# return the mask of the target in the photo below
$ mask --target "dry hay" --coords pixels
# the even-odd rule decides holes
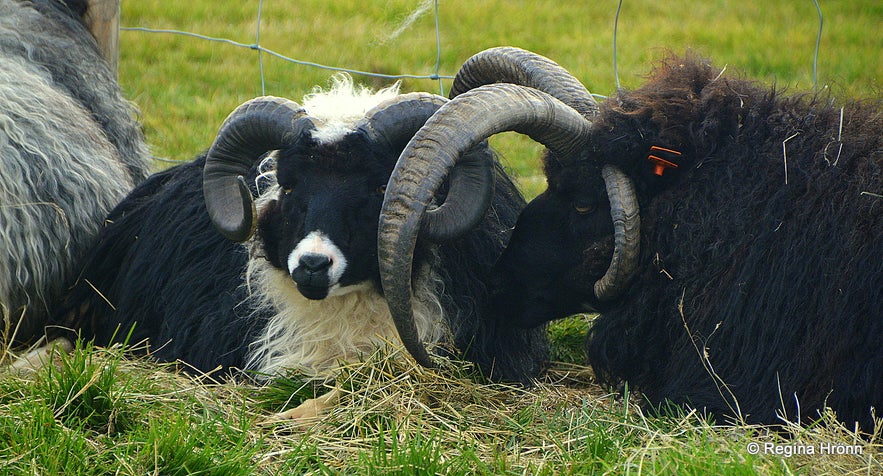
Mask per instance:
[[[484,461],[492,461],[501,454],[508,454],[519,465],[543,466],[548,458],[548,450],[562,443],[550,440],[549,427],[536,422],[546,415],[570,411],[579,412],[588,400],[594,405],[607,405],[614,400],[597,386],[585,384],[592,373],[588,368],[576,366],[564,366],[551,372],[549,377],[531,389],[482,381],[468,362],[439,361],[441,369],[426,369],[405,356],[403,350],[386,347],[361,362],[341,366],[339,377],[324,386],[341,391],[339,404],[324,417],[308,424],[297,422],[275,422],[267,429],[279,448],[267,454],[267,459],[280,458],[291,452],[301,450],[301,440],[307,437],[316,449],[316,457],[331,467],[341,468],[353,463],[360,453],[371,452],[379,439],[386,439],[390,444],[404,446],[410,442],[431,439],[447,457],[456,457],[460,451],[468,451]],[[579,387],[564,384],[577,381],[583,382]]]
[[[104,361],[111,362],[127,394],[118,397],[133,409],[142,423],[182,416],[217,427],[219,433],[237,431],[256,450],[253,460],[257,473],[274,474],[301,460],[317,471],[353,471],[365,456],[416,443],[430,448],[441,462],[463,456],[514,472],[553,474],[580,471],[579,458],[600,458],[592,470],[599,473],[651,473],[670,464],[667,458],[695,458],[694,465],[712,469],[748,463],[756,474],[778,474],[801,470],[812,474],[881,474],[881,425],[872,436],[863,438],[837,424],[833,415],[827,414],[820,423],[808,427],[792,426],[781,432],[750,426],[713,426],[693,413],[661,418],[646,417],[632,398],[622,399],[593,384],[590,369],[573,365],[555,364],[546,378],[529,389],[481,381],[468,363],[443,361],[439,370],[420,367],[402,349],[384,348],[360,362],[343,365],[336,379],[319,386],[340,391],[340,402],[327,414],[314,422],[268,421],[274,413],[299,403],[296,399],[285,403],[274,383],[261,387],[248,382],[223,383],[210,374],[197,375],[180,372],[182,365],[160,364],[144,358],[123,358],[119,348],[89,350],[98,369]],[[824,444],[852,445],[861,449],[859,455],[748,455],[744,450],[749,443],[819,447]],[[591,446],[600,433],[607,436],[605,454],[593,455]],[[696,454],[696,448],[710,448],[711,454]],[[33,379],[24,375],[4,378]],[[269,403],[266,395],[276,393]],[[125,384],[134,379],[138,385]]]

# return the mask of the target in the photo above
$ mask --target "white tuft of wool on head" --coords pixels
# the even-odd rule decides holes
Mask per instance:
[[[375,106],[398,95],[400,90],[400,82],[374,92],[366,86],[354,84],[352,77],[344,72],[332,76],[330,89],[326,90],[316,86],[312,92],[303,97],[302,105],[316,124],[316,129],[311,136],[320,143],[330,143],[338,140],[346,134],[354,130],[354,124]]]

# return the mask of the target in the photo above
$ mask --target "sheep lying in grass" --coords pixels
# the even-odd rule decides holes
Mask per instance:
[[[67,297],[60,323],[103,345],[129,336],[130,342],[149,340],[154,358],[180,360],[201,371],[240,369],[263,380],[288,368],[322,380],[340,363],[371,354],[378,345],[399,341],[399,333],[413,331],[409,338],[432,344],[451,344],[454,352],[471,361],[489,378],[529,384],[543,369],[549,356],[545,329],[517,329],[500,322],[489,307],[487,282],[494,262],[501,253],[524,201],[485,143],[476,146],[445,188],[433,193],[440,204],[448,193],[474,197],[472,191],[494,181],[495,189],[484,196],[488,211],[470,222],[462,222],[459,210],[464,204],[447,203],[426,220],[412,273],[417,312],[416,328],[401,330],[391,317],[381,285],[377,253],[378,218],[389,176],[406,142],[447,99],[424,93],[399,94],[396,86],[373,93],[357,88],[344,76],[331,90],[307,96],[302,106],[284,98],[262,97],[245,103],[229,115],[208,152],[196,160],[153,175],[113,210],[84,268],[78,287]]]
[[[550,91],[552,95],[519,85],[486,83],[521,80],[509,72],[480,75],[428,121],[405,149],[386,197],[419,197],[405,214],[382,214],[381,274],[399,276],[408,257],[397,250],[411,239],[435,186],[447,175],[440,162],[453,167],[466,150],[501,130],[524,132],[549,147],[543,165],[550,187],[523,209],[510,242],[495,269],[498,279],[493,300],[516,326],[528,328],[581,311],[600,310],[585,343],[596,376],[611,385],[627,382],[655,406],[670,402],[753,423],[808,422],[829,406],[847,426],[874,429],[875,410],[883,408],[883,113],[879,99],[838,104],[820,95],[787,95],[754,82],[729,75],[697,56],[671,57],[659,65],[644,87],[621,91],[594,108],[581,107],[592,97],[555,86],[576,81],[562,70],[548,67],[547,84],[523,82]],[[517,65],[523,63],[525,52],[504,49],[484,55]],[[392,279],[385,292],[409,300],[408,289]]]

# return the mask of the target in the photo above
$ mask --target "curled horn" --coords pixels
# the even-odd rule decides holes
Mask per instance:
[[[452,171],[450,189],[447,200],[439,207],[426,213],[421,226],[421,236],[433,241],[441,241],[455,238],[472,229],[481,218],[489,204],[493,191],[493,181],[492,168],[480,163],[477,167],[468,159]],[[378,105],[368,112],[362,123],[357,126],[373,141],[395,151],[401,150],[434,113],[449,101],[441,96],[420,92],[399,95]],[[413,319],[406,320],[398,319],[395,323],[400,338],[404,345],[417,361],[425,366],[433,365],[421,341]],[[480,144],[487,149],[487,143]]]
[[[356,127],[363,130],[372,140],[385,146],[391,150],[402,150],[410,139],[441,106],[448,101],[444,97],[428,93],[414,92],[415,93],[400,94],[379,104],[367,112],[364,119]]]
[[[594,98],[581,82],[565,69],[550,59],[532,52],[514,47],[496,47],[479,52],[466,61],[455,76],[450,93],[451,98],[482,85],[497,83],[511,83],[534,88],[546,92],[579,112],[585,117],[594,117],[600,108]]]
[[[455,167],[451,174],[450,188],[445,202],[436,208],[427,211],[421,226],[421,237],[434,242],[446,241],[457,238],[475,227],[482,218],[491,201],[494,185],[493,170],[489,163],[485,163],[480,159],[491,156],[489,152],[474,157],[470,156]],[[448,102],[444,97],[428,93],[415,92],[401,95],[378,105],[366,114],[366,119],[361,127],[373,140],[386,145],[391,150],[399,151],[404,148],[410,139],[441,106]],[[485,142],[478,147],[489,148]]]
[[[594,291],[596,298],[600,301],[609,301],[619,296],[629,283],[637,268],[640,248],[640,217],[636,191],[633,182],[624,173],[614,166],[607,164],[602,169],[602,176],[604,180],[611,210],[611,216],[614,226],[614,251],[610,266],[603,277],[594,283]]]
[[[466,61],[455,77],[450,94],[452,98],[479,86],[501,82],[517,84],[534,88],[552,95],[591,120],[599,111],[598,103],[584,85],[565,69],[550,59],[532,52],[514,47],[496,47],[482,51]],[[613,166],[605,166],[602,172],[610,202],[615,231],[615,251],[610,267],[603,277],[594,286],[595,295],[601,301],[611,300],[623,291],[637,266],[639,251],[640,221],[638,205],[634,185],[626,175]],[[569,163],[577,155],[567,156],[557,155],[555,159],[562,163]]]
[[[315,126],[299,104],[286,99],[266,96],[250,100],[237,107],[225,120],[207,154],[203,177],[204,197],[208,213],[214,225],[222,235],[231,240],[241,242],[251,238],[255,228],[255,208],[251,192],[244,178],[259,158],[265,153],[294,143],[301,134]]]
[[[390,178],[381,212],[378,234],[378,251],[382,286],[395,323],[406,347],[421,365],[433,366],[424,346],[419,340],[405,341],[405,336],[416,336],[411,300],[411,280],[414,249],[427,208],[443,180],[468,150],[496,133],[509,130],[527,134],[561,156],[575,155],[586,149],[586,140],[590,124],[581,114],[549,95],[531,88],[502,83],[480,87],[459,96],[443,106],[415,135],[403,152]]]
[[[395,151],[403,149],[411,138],[441,106],[449,101],[444,97],[428,93],[415,92],[399,95],[376,106],[366,113],[365,119],[357,126],[373,141]],[[434,241],[449,239],[471,229],[472,224],[462,220],[463,206],[447,200],[444,205],[435,210],[433,215],[427,214],[423,228],[423,236]],[[493,189],[493,176],[488,174],[476,177],[466,173],[453,175],[451,188],[455,191],[448,196],[460,196],[472,201],[469,197],[487,195],[489,199]],[[407,322],[395,320],[397,331],[404,345],[417,361],[425,366],[433,365],[421,340],[412,318]],[[454,211],[454,215],[444,212],[446,208]],[[480,213],[475,221],[480,220]]]

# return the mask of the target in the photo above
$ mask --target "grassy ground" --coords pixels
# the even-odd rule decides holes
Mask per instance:
[[[33,375],[5,375],[0,383],[0,474],[53,474],[272,475],[281,474],[418,474],[536,475],[635,474],[704,475],[879,474],[883,467],[879,434],[868,442],[825,420],[809,428],[793,427],[779,433],[747,425],[719,426],[690,413],[649,418],[642,413],[630,397],[613,396],[590,384],[585,368],[558,366],[543,383],[529,390],[477,382],[467,369],[451,366],[432,372],[415,366],[395,350],[383,349],[363,363],[345,367],[333,385],[342,390],[339,406],[321,420],[299,425],[273,420],[271,415],[315,393],[293,378],[281,378],[268,386],[213,383],[209,377],[192,378],[148,362],[122,358],[119,349],[80,349]]]
[[[819,424],[778,433],[745,425],[720,426],[692,414],[649,418],[628,398],[593,385],[590,370],[581,366],[580,342],[587,325],[585,317],[558,323],[552,330],[558,362],[540,386],[527,390],[483,383],[460,367],[437,372],[414,367],[395,350],[385,350],[363,364],[346,367],[333,385],[343,390],[340,404],[326,419],[304,426],[268,421],[272,415],[321,390],[303,386],[295,377],[280,379],[268,386],[214,383],[210,377],[186,377],[171,367],[123,357],[119,349],[83,349],[32,375],[0,375],[0,474],[433,474],[879,474],[883,469],[880,435],[864,440],[830,422],[829,414]],[[120,42],[120,80],[129,98],[138,104],[154,155],[169,160],[187,160],[208,146],[224,116],[243,100],[265,93],[298,99],[315,85],[325,85],[331,72],[263,55],[263,83],[257,51],[180,35],[123,30]],[[804,91],[813,89],[813,57],[818,21],[812,1],[686,1],[625,0],[618,31],[618,75],[623,87],[637,86],[655,58],[692,47],[746,76]],[[351,1],[304,0],[296,2],[265,0],[260,33],[263,46],[293,58],[335,66],[391,74],[432,74],[437,60],[432,9],[395,35],[419,0]],[[612,61],[613,24],[617,2],[581,2],[484,0],[440,2],[441,75],[451,75],[472,54],[490,46],[515,45],[542,53],[568,68],[596,94],[609,94],[617,88]],[[835,96],[880,95],[883,5],[875,1],[821,1],[825,22],[818,67],[819,83]],[[258,0],[236,2],[136,0],[123,2],[122,26],[182,30],[254,44]],[[544,182],[536,158],[539,149],[518,135],[503,135],[494,141],[529,196],[541,190]],[[448,91],[450,81],[406,79],[404,90]],[[356,79],[379,87],[391,82],[357,75]]]

